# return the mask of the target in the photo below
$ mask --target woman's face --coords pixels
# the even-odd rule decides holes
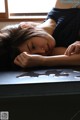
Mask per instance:
[[[52,36],[48,35],[50,36],[42,37],[33,37],[28,40],[27,40],[21,45],[19,47],[20,52],[26,52],[30,54],[34,54],[45,55],[50,55],[52,50],[53,49],[55,45],[55,41]]]

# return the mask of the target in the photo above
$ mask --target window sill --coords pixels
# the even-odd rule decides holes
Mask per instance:
[[[8,22],[12,21],[10,22],[23,21],[44,21],[46,17],[47,16],[15,16],[13,17],[14,16],[7,18],[0,18],[0,22],[7,22],[10,21]]]

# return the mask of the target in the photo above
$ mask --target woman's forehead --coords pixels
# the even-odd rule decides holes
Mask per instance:
[[[30,41],[39,40],[46,39],[46,37],[38,36],[34,36],[36,37],[32,37],[27,41],[29,41],[32,40]]]

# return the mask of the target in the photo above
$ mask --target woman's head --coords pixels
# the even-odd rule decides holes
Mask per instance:
[[[21,52],[26,52],[30,54],[35,54],[46,55],[50,55],[51,52],[54,46],[54,44],[52,40],[47,38],[48,37],[43,37],[39,36],[41,37],[37,36],[39,37],[35,36],[37,37],[33,37],[29,39],[22,44],[17,48],[19,48]]]
[[[19,47],[18,47],[21,52],[24,52],[25,51],[30,54],[37,54],[46,55],[50,55],[50,53],[55,45],[55,41],[51,35],[46,32],[42,29],[36,27],[30,26],[30,27],[26,25],[25,27],[23,23],[23,27],[21,24],[21,28],[24,29],[28,30],[26,32],[26,34],[25,41],[21,44],[20,45]]]
[[[18,25],[11,25],[2,29],[0,32],[0,45],[4,46],[6,54],[13,60],[16,56],[22,52],[26,51],[27,52],[31,54],[37,54],[35,53],[40,54],[46,55],[48,54],[48,50],[49,52],[54,46],[55,41],[54,40],[50,35],[41,29],[33,27],[23,28],[19,25],[21,24],[16,24]],[[45,54],[44,52],[45,50]]]

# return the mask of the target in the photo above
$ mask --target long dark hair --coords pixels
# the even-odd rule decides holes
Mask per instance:
[[[10,66],[10,67],[14,66],[13,63],[14,58],[19,54],[20,54],[20,52],[18,48],[19,44],[20,45],[27,40],[28,40],[32,37],[40,36],[41,38],[41,36],[44,37],[46,36],[46,32],[41,29],[36,28],[38,27],[34,28],[36,27],[21,28],[20,25],[21,24],[18,24],[14,25],[10,25],[0,30],[0,67],[3,66],[1,67]]]

